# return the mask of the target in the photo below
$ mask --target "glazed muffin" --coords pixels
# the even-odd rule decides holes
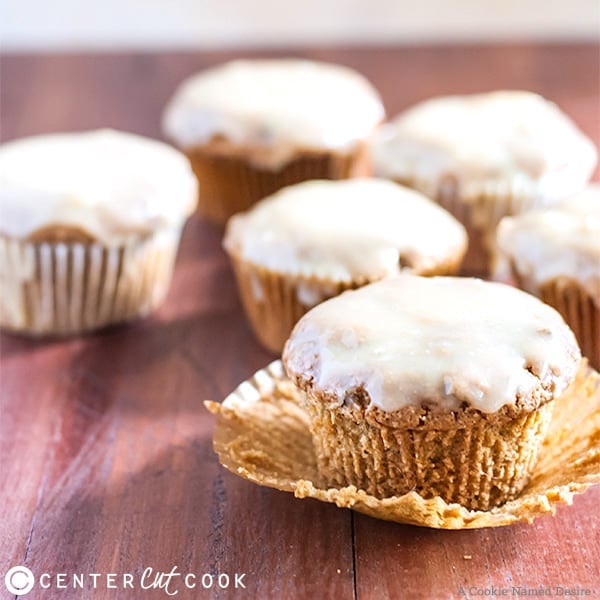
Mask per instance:
[[[584,187],[594,169],[597,157],[593,144],[556,105],[535,94],[521,91],[500,91],[484,94],[435,98],[421,103],[401,114],[390,124],[383,127],[374,141],[373,158],[376,175],[390,178],[420,190],[449,210],[465,225],[469,234],[469,251],[465,264],[478,271],[488,269],[496,225],[502,217],[553,204]]]
[[[130,134],[108,130],[59,134],[26,138],[4,144],[0,149],[0,322],[3,328],[34,335],[79,333],[146,314],[160,303],[167,293],[183,223],[195,207],[198,193],[196,180],[185,157],[165,144]]]
[[[503,219],[498,227],[497,238],[498,254],[494,277],[501,280],[512,280],[520,287],[536,295],[559,311],[576,334],[584,354],[596,368],[600,368],[600,184],[594,184],[556,207],[543,211],[535,211],[515,217]]]
[[[370,174],[367,140],[385,115],[379,95],[363,76],[347,67],[305,60],[273,59],[269,60],[237,60],[202,72],[183,82],[166,108],[163,121],[164,132],[187,154],[202,187],[201,213],[214,222],[223,223],[233,214],[247,209],[255,202],[285,186],[309,179],[344,179],[356,175]]]
[[[506,285],[467,278],[397,276],[336,297],[315,307],[299,321],[285,346],[283,361],[288,375],[305,394],[322,484],[332,487],[353,485],[379,498],[398,496],[414,490],[426,499],[438,496],[449,503],[458,503],[472,510],[487,510],[514,498],[526,485],[552,415],[553,403],[574,380],[582,357],[572,332],[556,311],[530,295]]]
[[[465,229],[448,213],[419,193],[386,180],[356,178],[345,181],[312,181],[291,186],[260,202],[247,212],[232,217],[227,226],[224,245],[231,259],[245,311],[259,341],[271,351],[279,353],[297,320],[310,308],[329,297],[403,271],[425,275],[452,274],[458,270],[467,245]]]

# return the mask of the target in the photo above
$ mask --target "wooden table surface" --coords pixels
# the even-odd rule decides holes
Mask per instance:
[[[600,596],[600,485],[574,500],[574,504],[529,525],[474,531],[444,532],[382,522],[328,505],[250,484],[221,468],[212,450],[213,417],[202,407],[203,399],[221,399],[239,383],[274,358],[257,345],[245,321],[218,230],[195,217],[187,224],[170,295],[152,318],[79,339],[43,342],[2,335],[0,420],[0,577],[13,565],[27,565],[37,576],[48,572],[52,588],[33,590],[33,598],[167,598],[166,592],[180,589],[176,597],[321,598],[450,598],[495,596],[504,588],[516,596],[512,587],[531,588],[584,588]],[[63,55],[10,55],[2,58],[1,117],[3,139],[48,132],[109,126],[160,138],[160,111],[178,82],[187,74],[232,57],[233,53],[208,52],[191,54]],[[314,49],[293,54],[347,64],[365,73],[381,91],[390,115],[430,95],[510,88],[532,89],[558,102],[596,143],[600,143],[599,87],[599,53],[596,45],[522,45],[514,46],[341,49]],[[181,577],[173,576],[169,589],[140,590],[139,577],[149,566],[154,574],[172,571],[197,575],[197,589],[186,590]],[[230,575],[230,588],[202,590],[201,575]],[[71,575],[101,573],[95,590],[88,576],[83,590],[72,588]],[[136,589],[123,588],[123,573],[134,574]],[[244,589],[234,587],[234,574],[243,574]],[[66,589],[57,589],[62,572],[67,574]],[[105,574],[117,574],[114,590]]]

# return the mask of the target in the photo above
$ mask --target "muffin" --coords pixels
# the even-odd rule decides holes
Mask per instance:
[[[391,124],[384,126],[373,141],[374,174],[392,179],[420,190],[449,210],[466,226],[469,236],[469,252],[464,262],[475,271],[488,270],[496,225],[503,216],[517,214],[533,208],[551,205],[584,187],[594,169],[598,157],[593,144],[556,105],[535,94],[521,91],[500,91],[484,94],[435,98],[419,104],[399,115]]]
[[[297,320],[310,308],[329,297],[403,271],[425,275],[452,274],[458,270],[467,245],[465,229],[448,213],[419,193],[386,180],[356,178],[345,181],[312,181],[291,186],[260,202],[247,212],[231,217],[226,230],[224,246],[231,259],[245,311],[259,341],[271,351],[279,353]]]
[[[283,361],[287,374],[304,393],[310,418],[319,471],[325,486],[336,487],[353,485],[380,499],[415,491],[425,498],[440,497],[448,503],[458,503],[472,510],[487,510],[514,498],[526,485],[551,418],[554,402],[574,380],[582,357],[572,332],[556,311],[530,295],[507,285],[466,278],[400,275],[336,297],[315,307],[298,322],[285,346]]]
[[[501,280],[512,280],[520,287],[536,295],[559,311],[576,334],[582,350],[594,367],[600,368],[600,184],[593,184],[560,205],[548,210],[536,211],[502,220],[498,228],[497,237],[498,254],[494,277]]]
[[[213,222],[224,223],[233,214],[247,209],[255,202],[285,186],[309,179],[344,179],[352,176],[371,174],[367,140],[385,115],[379,95],[363,76],[347,67],[305,60],[268,60],[237,60],[202,72],[183,82],[166,108],[163,123],[166,135],[186,153],[202,186],[201,213]]]
[[[183,223],[196,206],[197,183],[185,157],[167,145],[142,137],[110,130],[57,134],[25,138],[0,146],[0,327],[33,335],[78,333],[146,314],[161,302],[167,293]]]

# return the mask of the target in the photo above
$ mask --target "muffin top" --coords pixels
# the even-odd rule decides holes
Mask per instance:
[[[370,83],[360,74],[343,66],[297,59],[267,60],[238,60],[201,72],[183,82],[166,108],[163,121],[164,131],[181,147],[191,147],[221,137],[234,145],[268,147],[272,152],[262,159],[284,163],[296,150],[346,149],[369,135],[385,115],[379,95]]]
[[[473,197],[487,190],[499,195],[511,190],[533,193],[549,200],[566,196],[579,190],[589,178],[596,164],[597,154],[593,144],[556,105],[533,93],[521,91],[499,91],[483,94],[435,98],[421,103],[402,113],[391,123],[381,128],[374,142],[373,154],[376,174],[400,180],[415,180],[428,188],[427,193],[435,194],[440,181],[448,177],[458,179],[463,197]]]
[[[232,217],[228,223],[224,243],[226,249],[237,257],[276,272],[297,276],[314,277],[329,281],[346,282],[368,279],[378,279],[406,268],[419,273],[430,271],[447,261],[459,262],[466,249],[467,239],[464,227],[448,213],[419,193],[389,181],[377,179],[351,179],[339,181],[309,181],[285,188],[257,204],[247,212]]]
[[[367,394],[370,405],[389,412],[412,406],[429,408],[434,411],[451,411],[470,406],[484,413],[495,413],[504,406],[517,404],[530,410],[560,394],[575,377],[581,356],[573,334],[556,311],[529,294],[506,285],[467,278],[439,277],[427,278],[404,274],[344,293],[313,308],[298,322],[284,349],[283,361],[288,375],[301,387],[336,405],[351,402],[356,395]]]
[[[8,236],[25,238],[47,227],[73,227],[106,244],[118,243],[131,234],[145,234],[165,226],[178,225],[195,207],[197,200],[197,184],[186,157],[165,144],[140,136],[109,130],[96,130],[91,132],[56,134],[24,138],[0,146],[0,231]]]
[[[560,277],[565,277],[579,282],[600,306],[600,184],[594,184],[559,205],[547,210],[533,211],[514,217],[508,217],[502,220],[497,231],[497,242],[501,258],[497,267],[500,272],[506,267],[503,261],[510,260],[523,280],[524,284],[530,284],[534,290],[544,283]]]

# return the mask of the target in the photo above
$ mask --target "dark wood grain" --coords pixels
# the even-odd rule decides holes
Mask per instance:
[[[496,587],[588,587],[600,595],[600,488],[592,489],[554,517],[545,517],[532,524],[494,530],[439,532],[381,522],[315,502],[295,500],[291,495],[253,486],[219,467],[211,447],[212,417],[203,410],[202,399],[219,399],[273,357],[257,346],[243,317],[226,257],[220,247],[220,231],[194,218],[187,225],[171,291],[165,305],[149,319],[79,339],[39,342],[6,335],[1,337],[0,410],[0,576],[12,565],[27,565],[36,573],[140,573],[147,567],[166,572],[176,565],[182,573],[245,573],[246,590],[178,592],[177,598],[206,597],[307,598],[454,598],[464,591]],[[191,72],[244,53],[209,52],[186,54],[4,56],[1,61],[1,136],[5,140],[36,133],[110,126],[160,138],[160,111],[177,83]],[[600,138],[598,46],[589,45],[328,49],[301,50],[292,54],[347,64],[364,72],[381,91],[390,115],[430,95],[508,88],[533,89],[558,102],[598,145]],[[34,598],[166,598],[164,591],[114,590],[101,585],[97,590],[36,590]]]

